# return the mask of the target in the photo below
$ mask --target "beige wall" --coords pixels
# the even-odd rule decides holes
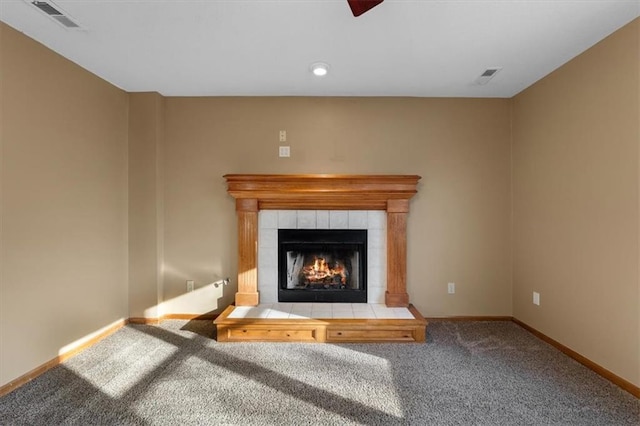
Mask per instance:
[[[164,98],[156,93],[130,93],[129,114],[129,147],[128,154],[129,198],[128,222],[129,226],[129,317],[157,318],[162,314],[158,312],[158,307],[162,300],[162,287],[163,229],[162,214],[163,210],[162,167],[162,151],[164,143]]]
[[[408,228],[408,291],[412,301],[423,314],[431,316],[462,315],[511,315],[510,224],[510,120],[508,100],[473,99],[361,98],[166,98],[165,192],[165,295],[167,299],[183,299],[186,279],[193,279],[202,287],[221,277],[232,276],[236,284],[236,224],[234,200],[227,194],[223,174],[228,173],[316,173],[417,174],[423,176],[418,195],[412,200]],[[211,290],[200,310],[220,309],[232,302],[235,288],[231,286],[222,293]],[[278,131],[287,129],[292,158],[278,159]],[[447,282],[457,283],[456,295],[447,295]]]
[[[514,316],[636,385],[640,385],[640,348],[639,213],[639,142],[640,22],[636,20],[514,98],[513,106],[514,256]],[[541,306],[532,305],[532,291],[541,293]]]
[[[127,94],[96,77],[0,22],[2,146],[2,235],[0,301],[0,385],[5,383],[57,356],[61,348],[127,315]]]

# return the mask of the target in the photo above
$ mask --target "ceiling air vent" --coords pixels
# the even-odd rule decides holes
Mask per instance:
[[[494,67],[486,69],[477,79],[476,77],[475,83],[481,85],[487,84],[502,68],[500,67]]]
[[[56,5],[49,1],[30,1],[30,3],[39,9],[60,24],[66,28],[71,29],[81,29],[80,25],[75,22],[69,17],[67,13],[62,12],[60,8]]]

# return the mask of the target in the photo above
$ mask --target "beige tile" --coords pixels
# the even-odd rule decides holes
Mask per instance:
[[[277,249],[278,243],[278,229],[270,229],[266,228],[264,229],[259,229],[259,237],[258,235],[259,243],[259,248],[272,248]]]
[[[368,229],[386,229],[386,224],[387,220],[386,216],[386,212],[382,211],[368,211]]]
[[[349,311],[335,311],[334,310],[332,319],[353,319],[355,316],[353,312]]]
[[[372,308],[370,304],[366,303],[352,303],[351,306],[354,311],[357,310],[363,310],[372,311]]]
[[[231,313],[229,314],[228,318],[234,318],[236,319],[241,318],[245,318],[247,314],[252,308],[253,307],[243,306],[238,306],[240,307],[235,307]]]
[[[271,307],[272,309],[276,309],[280,311],[289,313],[292,309],[293,308],[293,304],[291,303],[274,303]]]
[[[349,311],[349,312],[353,311],[351,304],[335,304],[331,307],[334,312],[339,311]]]
[[[368,225],[368,218],[367,211],[348,210],[348,229],[367,229]]]
[[[348,229],[348,225],[349,219],[347,211],[330,211],[329,216],[329,223],[330,229]]]
[[[267,318],[270,312],[270,309],[268,308],[253,307],[247,311],[244,317],[245,318]]]
[[[354,311],[353,317],[357,319],[376,319],[376,317],[373,311]]]
[[[311,318],[310,311],[309,314],[295,313],[292,312],[292,313],[287,314],[289,315],[288,318],[291,319],[309,319]]]
[[[297,229],[297,211],[293,210],[278,210],[278,228],[283,229]]]
[[[312,210],[301,210],[297,212],[297,229],[316,229],[317,225],[316,224],[316,211]]]
[[[292,309],[307,308],[311,308],[313,305],[313,303],[292,303]]]
[[[272,319],[285,319],[289,318],[290,314],[289,312],[285,312],[278,310],[274,309],[270,309],[268,312],[267,318]]]
[[[370,303],[369,305],[374,311],[378,310],[382,310],[389,309],[384,303]]]
[[[386,308],[388,309],[380,309],[374,310],[374,315],[375,315],[377,319],[395,319],[396,317],[395,313],[390,309]]]
[[[329,229],[329,211],[327,210],[319,210],[317,211],[316,212],[316,221],[317,229]]]
[[[278,215],[277,211],[273,210],[262,210],[258,212],[259,226],[262,229],[277,229],[278,225]]]

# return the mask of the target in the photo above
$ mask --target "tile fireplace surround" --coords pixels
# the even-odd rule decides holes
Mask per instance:
[[[371,210],[367,211],[359,210],[261,210],[258,216],[258,289],[261,303],[278,303],[278,229],[325,229],[336,230],[359,229],[367,230],[367,303],[384,303],[386,284],[386,216],[384,211]]]
[[[229,194],[236,198],[236,210],[238,218],[238,291],[235,298],[235,306],[256,306],[261,303],[277,303],[277,253],[277,228],[317,229],[367,229],[370,236],[367,250],[370,256],[387,264],[371,262],[368,271],[370,277],[368,303],[384,303],[389,307],[409,307],[409,297],[406,291],[406,226],[410,200],[416,193],[416,186],[421,176],[409,175],[331,175],[327,174],[291,175],[248,175],[232,174],[223,176],[227,181]]]

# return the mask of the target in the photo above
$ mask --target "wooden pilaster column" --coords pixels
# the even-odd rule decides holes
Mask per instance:
[[[257,255],[258,233],[258,199],[241,199],[236,199],[236,208],[238,223],[238,291],[235,297],[235,302],[236,306],[256,306],[259,302],[259,295],[257,289]]]
[[[409,200],[405,199],[391,199],[387,201],[387,290],[385,294],[385,302],[388,307],[409,307],[409,298],[406,288],[406,278],[407,272],[406,262],[407,242],[406,238],[407,216],[409,209]]]

